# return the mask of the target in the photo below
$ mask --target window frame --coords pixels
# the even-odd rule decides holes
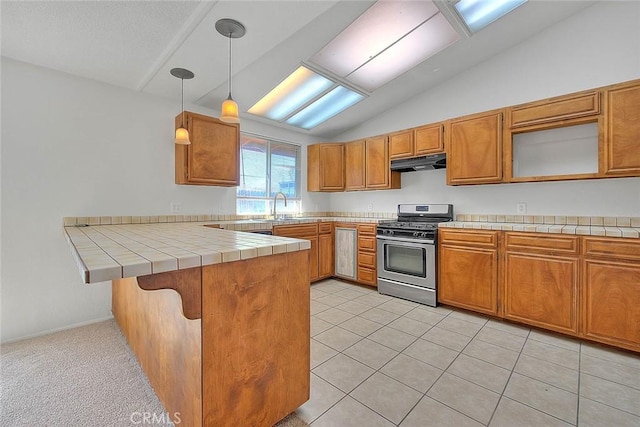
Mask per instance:
[[[255,196],[239,195],[238,192],[242,185],[241,183],[236,188],[236,204],[235,208],[236,214],[245,215],[269,215],[272,211],[273,196],[269,196],[272,192],[272,143],[289,145],[293,147],[296,153],[295,168],[295,191],[296,197],[287,196],[287,201],[295,201],[299,212],[302,208],[301,204],[302,198],[301,190],[302,166],[302,145],[288,141],[249,132],[240,131],[240,162],[244,163],[242,151],[243,149],[242,138],[243,136],[260,139],[266,142],[266,172],[264,177],[266,186],[266,192],[267,196]],[[239,212],[239,201],[246,200],[265,201],[266,208],[269,212]],[[243,182],[244,173],[241,167],[239,175],[240,183]]]

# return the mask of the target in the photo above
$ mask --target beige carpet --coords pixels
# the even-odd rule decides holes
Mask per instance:
[[[155,414],[154,425],[173,425],[142,371],[115,322],[112,320],[4,345],[0,349],[0,426],[141,426],[145,413]],[[279,423],[277,427],[303,427],[308,425],[292,413]]]

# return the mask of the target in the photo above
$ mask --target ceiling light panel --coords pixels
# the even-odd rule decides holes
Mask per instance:
[[[471,32],[476,32],[482,29],[494,21],[505,15],[514,9],[526,2],[526,0],[461,0],[455,4],[455,8],[464,21]]]
[[[411,33],[357,70],[347,77],[346,80],[368,91],[372,91],[421,63],[441,50],[459,40],[460,36],[443,15],[438,13]]]
[[[280,121],[284,119],[292,113],[321,94],[336,83],[322,76],[303,66],[301,66],[248,110],[249,113],[269,118],[273,120]]]
[[[422,23],[437,13],[439,9],[430,1],[378,1],[321,50],[312,57],[311,61],[323,67],[341,77],[345,77],[357,69],[396,42]]]
[[[334,116],[360,101],[364,98],[364,96],[343,86],[338,86],[290,118],[285,123],[305,129],[309,130]]]

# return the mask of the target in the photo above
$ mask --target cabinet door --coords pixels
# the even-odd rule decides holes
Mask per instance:
[[[320,188],[324,191],[338,191],[344,189],[344,148],[343,144],[321,144],[320,149]]]
[[[415,148],[414,152],[415,156],[420,156],[444,152],[444,133],[442,124],[433,125],[425,126],[415,129],[414,144]]]
[[[366,185],[365,180],[365,144],[364,140],[344,143],[345,149],[345,190],[355,190],[364,189]]]
[[[330,232],[329,234],[320,234],[318,238],[318,248],[319,278],[325,278],[333,275],[334,265],[334,259],[333,236]]]
[[[319,256],[318,239],[317,235],[314,237],[304,237],[311,242],[311,247],[309,251],[309,264],[310,280],[311,282],[315,281],[319,279]]]
[[[605,173],[612,175],[631,175],[636,176],[640,175],[640,84],[636,81],[635,84],[628,84],[606,91],[605,108],[605,148],[604,152],[605,162]]]
[[[412,157],[414,154],[414,134],[413,130],[408,130],[399,132],[389,135],[389,153],[390,159],[398,159]]]
[[[447,184],[471,184],[497,182],[502,181],[502,112],[494,112],[489,114],[475,115],[452,120],[449,124],[448,140],[447,177]]]
[[[578,257],[556,257],[538,254],[507,252],[505,258],[505,267],[503,313],[505,318],[565,333],[576,334],[578,330]]]
[[[581,293],[582,303],[582,330],[585,337],[640,352],[640,263],[626,262],[618,262],[603,260],[587,260],[585,261],[583,285]]]
[[[347,278],[355,281],[357,277],[357,231],[355,228],[344,228],[337,226],[335,228],[335,276]]]
[[[182,145],[175,145],[175,183],[180,184],[187,184],[221,186],[237,186],[239,182],[239,153],[240,149],[239,136],[239,126],[235,124],[224,123],[214,118],[185,111],[186,126],[190,135],[191,144],[186,146]],[[180,126],[180,117],[176,117],[176,127]]]
[[[497,288],[498,280],[498,257],[496,249],[490,249],[441,245],[439,253],[439,263],[438,302],[493,315],[497,314],[498,310],[497,298],[498,294]]]
[[[366,188],[389,188],[390,178],[390,164],[387,139],[384,135],[383,137],[367,138],[365,144],[365,166]]]

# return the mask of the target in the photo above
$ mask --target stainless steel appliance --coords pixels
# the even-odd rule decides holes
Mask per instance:
[[[382,294],[394,296],[432,306],[436,306],[437,302],[437,223],[453,220],[453,206],[449,204],[399,204],[398,209],[398,215],[397,220],[380,222],[377,227],[377,254],[378,276],[378,291]]]

